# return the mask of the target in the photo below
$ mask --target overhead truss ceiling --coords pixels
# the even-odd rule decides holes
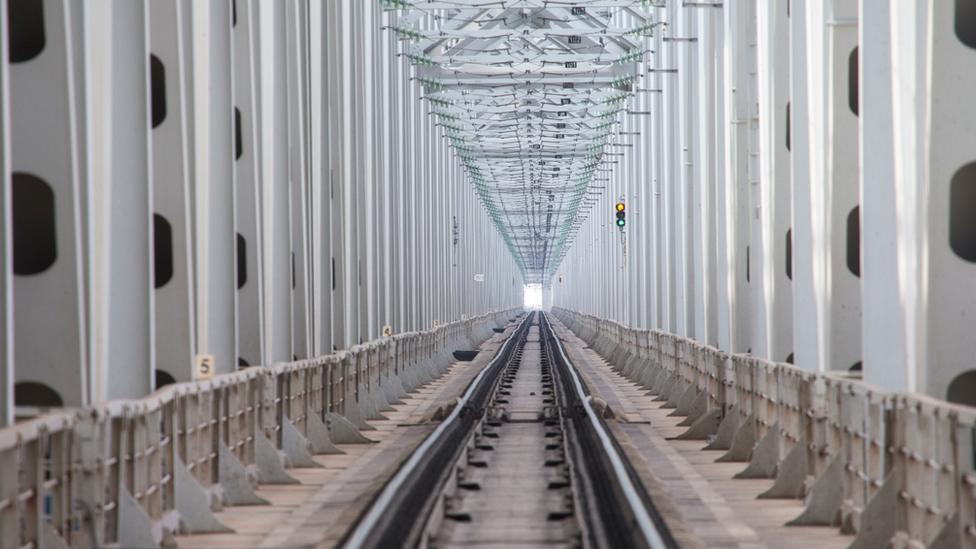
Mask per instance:
[[[600,193],[606,170],[601,168],[627,100],[642,72],[648,39],[656,26],[646,8],[652,5],[648,0],[608,0],[574,1],[534,0],[497,1],[473,0],[379,0],[386,8],[398,10],[397,26],[390,29],[409,45],[402,55],[417,67],[416,78],[465,170],[529,284],[548,283],[588,211],[587,197]]]

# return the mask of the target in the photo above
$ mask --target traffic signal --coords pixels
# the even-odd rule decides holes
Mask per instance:
[[[627,224],[625,219],[626,215],[625,210],[625,205],[622,201],[616,204],[616,216],[617,220],[616,222],[617,226],[622,228]]]

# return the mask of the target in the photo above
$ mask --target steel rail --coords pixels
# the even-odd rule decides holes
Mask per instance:
[[[391,547],[377,528],[383,520],[390,521],[390,510],[397,499],[403,499],[404,495],[401,491],[413,478],[419,467],[429,459],[428,453],[437,445],[442,444],[459,425],[463,410],[468,410],[473,395],[482,388],[482,383],[488,372],[509,358],[512,349],[527,330],[532,313],[523,315],[522,320],[509,339],[504,343],[495,356],[478,374],[468,387],[449,416],[435,429],[413,453],[387,484],[370,507],[368,512],[357,524],[342,546],[347,549],[358,549],[378,547],[386,548]],[[414,501],[413,506],[417,508],[427,506]],[[430,485],[428,492],[433,492],[435,487]],[[410,535],[408,530],[403,537]],[[488,380],[493,383],[498,379]],[[424,498],[425,503],[430,498]]]
[[[554,390],[559,397],[567,443],[567,455],[574,478],[574,496],[578,503],[576,514],[590,547],[603,548],[619,547],[657,549],[676,549],[677,545],[640,482],[639,478],[601,417],[590,404],[587,391],[546,315],[539,313],[540,338],[553,365]],[[412,547],[418,543],[435,501],[452,467],[465,447],[465,441],[475,428],[501,377],[501,371],[527,335],[534,313],[528,313],[488,364],[478,373],[446,420],[437,427],[412,454],[376,498],[367,512],[348,535],[343,546],[350,549],[400,547]]]
[[[562,368],[553,368],[554,372],[568,372],[571,378],[575,394],[599,440],[603,453],[610,463],[612,472],[640,532],[650,549],[677,549],[677,544],[654,509],[654,518],[647,506],[653,506],[643,487],[638,491],[639,479],[635,485],[633,469],[610,433],[602,417],[595,412],[588,399],[588,392],[582,383],[575,367],[568,357],[562,343],[549,322],[548,315],[543,314],[544,323],[548,342],[554,343],[562,360]],[[611,487],[598,486],[605,491]]]

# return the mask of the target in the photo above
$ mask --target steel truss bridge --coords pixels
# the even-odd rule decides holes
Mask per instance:
[[[976,3],[962,0],[7,0],[0,19],[0,549],[192,546],[368,546],[371,538],[466,544],[465,532],[529,540],[478,515],[473,492],[555,544],[660,546],[976,548],[976,140]],[[522,451],[538,460],[531,498],[487,494],[530,468]],[[525,309],[530,292],[540,292],[543,314]],[[421,507],[396,488],[402,484],[425,498]]]
[[[522,271],[526,284],[548,284],[592,206],[584,199],[602,194],[597,175],[619,133],[620,120],[626,113],[646,71],[645,58],[650,52],[649,38],[656,30],[665,31],[640,1],[602,1],[567,4],[527,1],[490,3],[437,2],[390,6],[403,8],[391,29],[409,45],[401,55],[417,67],[415,79],[425,89],[425,97],[484,206]]]

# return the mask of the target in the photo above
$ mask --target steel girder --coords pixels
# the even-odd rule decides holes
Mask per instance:
[[[416,67],[415,76],[451,148],[516,261],[527,284],[548,284],[588,211],[587,197],[602,192],[595,175],[612,167],[608,147],[615,144],[619,120],[643,72],[648,40],[658,26],[647,11],[650,1],[598,0],[559,3],[537,0],[494,2],[455,1],[415,2],[379,0],[387,8],[400,10],[396,25],[387,28],[405,43],[401,56]]]

